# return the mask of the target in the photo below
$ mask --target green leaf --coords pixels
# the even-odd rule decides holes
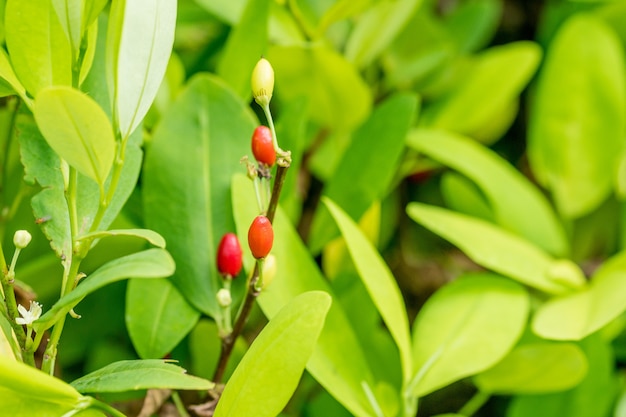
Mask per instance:
[[[515,348],[501,361],[493,367],[475,377],[474,381],[481,391],[497,394],[507,394],[518,393],[527,394],[560,391],[574,387],[585,377],[588,367],[586,357],[582,350],[576,344],[568,343],[556,343],[539,342],[521,345]]]
[[[5,414],[12,415],[25,415],[23,412],[25,404],[43,403],[69,411],[79,404],[82,397],[72,386],[35,368],[20,362],[3,358],[0,362],[0,394],[0,406]]]
[[[560,340],[579,340],[597,331],[622,314],[626,309],[626,300],[623,295],[626,291],[626,252],[622,252],[610,259],[598,269],[592,278],[588,287],[581,291],[552,299],[541,305],[534,316],[532,326],[535,333],[545,338]]]
[[[27,96],[25,88],[17,77],[10,62],[7,54],[4,49],[0,49],[0,77],[10,86],[13,91],[19,95],[22,100],[26,103],[29,108],[32,106],[32,100]]]
[[[33,328],[37,333],[41,333],[56,323],[60,317],[66,314],[80,302],[87,295],[111,283],[128,278],[159,278],[166,277],[174,273],[175,264],[168,252],[162,249],[149,249],[144,251],[113,260],[99,268],[72,291],[61,298],[43,315],[33,324]]]
[[[84,27],[82,26],[83,16],[82,17],[86,1],[84,0],[52,0],[52,5],[56,13],[57,17],[72,48],[73,60],[76,60],[80,51],[80,46]]]
[[[579,218],[597,208],[611,193],[619,159],[624,148],[623,137],[626,121],[624,58],[622,46],[615,33],[600,20],[584,14],[577,14],[562,25],[549,48],[545,63],[540,74],[529,124],[529,158],[533,171],[540,183],[551,191],[559,211],[568,218]]]
[[[569,252],[567,237],[563,228],[545,196],[526,178],[511,165],[492,151],[464,136],[439,130],[417,129],[408,136],[408,145],[431,158],[456,170],[476,183],[487,199],[494,213],[496,223],[516,234],[527,239],[553,255],[564,256]]]
[[[71,386],[78,391],[84,393],[124,392],[151,388],[185,390],[208,390],[214,388],[215,384],[207,380],[186,374],[186,370],[166,361],[153,359],[154,360],[128,360],[112,363],[96,371],[86,375],[72,382]]]
[[[418,98],[414,95],[400,93],[389,98],[374,110],[370,117],[354,134],[352,140],[336,170],[324,189],[323,194],[335,202],[354,220],[358,220],[373,202],[384,197],[388,192],[395,174],[393,169],[381,169],[381,166],[395,167],[399,164],[404,148],[405,139],[418,108]],[[320,210],[314,219],[311,233],[310,244],[313,252],[317,253],[328,241],[337,236],[337,230],[326,211]]]
[[[492,222],[494,218],[493,211],[481,190],[470,180],[466,177],[453,171],[447,171],[441,176],[440,186],[441,194],[446,206],[454,211],[465,214]]]
[[[411,345],[408,320],[403,299],[394,277],[378,252],[359,228],[350,217],[328,198],[323,198],[324,203],[337,223],[346,242],[352,260],[371,298],[379,311],[386,326],[389,330],[400,352],[404,378],[405,382],[410,378],[412,371]]]
[[[215,254],[221,237],[226,233],[235,230],[231,212],[230,187],[232,174],[243,170],[239,162],[242,156],[250,152],[250,138],[254,129],[258,124],[248,107],[220,80],[212,76],[204,74],[194,77],[172,105],[155,130],[145,163],[143,177],[143,197],[146,226],[160,233],[167,241],[169,250],[177,263],[177,271],[172,281],[193,306],[212,317],[219,317],[221,312],[214,295],[221,286],[221,278],[217,273]]]
[[[89,233],[80,237],[76,240],[97,239],[115,236],[128,236],[137,237],[145,240],[155,246],[161,248],[165,248],[166,244],[165,239],[158,233],[152,230],[146,229],[122,229],[118,230],[109,230]]]
[[[502,14],[503,4],[497,0],[476,0],[469,2],[459,3],[451,14],[446,17],[444,24],[449,34],[454,40],[461,52],[470,52],[475,51],[485,46],[491,39],[496,32],[502,18]]]
[[[113,8],[109,22],[108,67],[110,93],[113,98],[114,117],[122,138],[127,138],[139,125],[148,111],[162,82],[173,46],[177,6],[177,0],[137,0],[133,1],[115,0],[113,4]]]
[[[420,120],[421,126],[442,128],[465,134],[473,134],[494,122],[511,101],[518,97],[537,69],[541,58],[541,51],[537,44],[525,41],[511,43],[502,46],[493,47],[482,53],[477,57],[470,72],[464,77],[462,82],[452,92],[425,109]]]
[[[307,370],[329,393],[355,416],[366,417],[374,415],[372,407],[363,389],[364,385],[373,389],[376,385],[363,351],[344,311],[338,302],[333,302],[326,318],[326,323],[318,341],[317,346],[307,366]],[[284,213],[279,209],[276,214],[273,225],[275,236],[272,252],[276,256],[277,272],[272,284],[259,295],[258,301],[265,315],[270,318],[295,297],[302,293],[310,291],[322,291],[332,295],[332,291],[306,247]],[[258,213],[256,206],[252,181],[243,175],[236,175],[233,180],[232,198],[238,234],[241,241],[245,241],[250,223]],[[246,250],[244,260],[248,270],[252,267],[254,260]]]
[[[7,0],[5,15],[7,48],[16,74],[21,82],[33,98],[42,88],[54,85],[72,85],[72,68],[71,47],[67,38],[64,33],[50,0],[34,0],[30,1],[14,0]]]
[[[40,91],[35,100],[34,107],[34,113],[35,119],[43,135],[57,154],[84,175],[91,178],[103,187],[114,160],[116,144],[112,128],[106,114],[95,101],[79,91],[68,87],[50,87]]]
[[[7,318],[5,310],[0,307],[0,360],[21,360],[21,349],[15,335],[10,323]]]
[[[315,347],[331,303],[331,296],[319,290],[302,294],[295,298],[277,313],[257,337],[229,380],[221,396],[215,411],[215,417],[240,416],[274,417],[283,409],[291,397],[297,386],[306,364]]]
[[[372,0],[338,0],[331,5],[325,12],[319,22],[318,33],[323,34],[333,23],[350,18],[364,11],[372,2]]]
[[[557,262],[542,250],[523,239],[486,221],[441,208],[419,203],[410,203],[407,207],[407,213],[413,220],[459,247],[467,256],[480,265],[548,293],[557,294],[568,292],[573,288],[579,288],[585,285],[583,274],[577,274],[575,269],[564,276],[553,276],[552,272]]]
[[[529,296],[523,287],[516,283],[489,273],[479,273],[463,277],[441,288],[426,303],[415,320],[413,334],[413,350],[415,369],[415,376],[410,386],[410,391],[413,395],[422,396],[460,379],[485,370],[497,363],[512,349],[524,330],[530,306]]]
[[[614,359],[610,345],[597,334],[582,341],[580,346],[583,350],[588,360],[588,372],[584,379],[576,387],[563,392],[547,394],[521,395],[514,398],[509,407],[506,417],[561,417],[565,416],[572,417],[589,417],[608,416],[615,399],[617,388],[617,382],[614,375]]]
[[[319,124],[335,129],[349,131],[361,123],[370,112],[372,100],[370,90],[353,66],[340,55],[327,47],[320,45],[308,46],[296,45],[292,46],[274,46],[269,50],[268,59],[273,66],[277,83],[275,92],[281,100],[286,102],[297,99],[300,95],[308,98],[311,119]]]
[[[200,316],[200,312],[190,306],[184,297],[168,279],[157,279],[148,281],[131,279],[127,287],[125,320],[129,335],[138,354],[142,359],[155,358],[161,358],[172,351],[191,330],[195,325]]]
[[[362,68],[368,65],[384,51],[404,27],[411,17],[416,11],[422,2],[421,0],[402,0],[392,1],[386,0],[376,3],[359,18],[355,27],[351,33],[346,46],[346,57],[358,67]]]
[[[249,101],[252,95],[251,86],[251,77],[252,71],[259,59],[266,51],[268,43],[268,21],[270,0],[248,0],[247,5],[242,15],[238,25],[231,30],[230,34],[223,53],[218,63],[216,73],[229,84],[234,91],[245,101]]]

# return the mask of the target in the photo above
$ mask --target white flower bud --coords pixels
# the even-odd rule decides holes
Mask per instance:
[[[224,308],[230,306],[232,302],[231,294],[229,290],[225,288],[222,288],[217,292],[216,297],[219,305]]]
[[[28,231],[24,230],[19,230],[15,232],[13,240],[14,244],[16,248],[21,250],[28,246],[31,240],[31,235]]]

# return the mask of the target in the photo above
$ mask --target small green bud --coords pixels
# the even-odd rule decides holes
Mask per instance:
[[[586,283],[586,279],[583,272],[577,264],[568,259],[560,259],[553,261],[546,272],[549,279],[573,289],[579,289],[584,287]]]
[[[251,82],[253,97],[258,104],[262,106],[268,105],[272,97],[274,86],[274,72],[272,67],[268,60],[261,58],[257,63],[252,73]]]
[[[24,230],[19,230],[15,232],[13,241],[16,248],[21,250],[28,246],[31,240],[31,235],[28,231]]]
[[[263,280],[262,289],[266,290],[265,289],[271,284],[275,277],[277,272],[277,264],[275,255],[270,253],[265,259],[263,265]]]
[[[221,307],[225,308],[230,306],[232,302],[232,299],[231,294],[229,290],[225,288],[221,288],[217,293],[216,296],[218,303]]]

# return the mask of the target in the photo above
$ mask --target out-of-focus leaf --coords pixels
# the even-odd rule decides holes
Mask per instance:
[[[617,382],[614,376],[614,360],[610,346],[597,334],[582,341],[580,345],[588,360],[588,372],[584,379],[576,387],[563,392],[547,394],[521,395],[514,397],[507,412],[507,417],[561,417],[565,416],[572,417],[590,417],[607,416],[614,401],[617,388]]]
[[[0,314],[0,360],[12,360],[21,359],[21,349],[16,339],[15,334],[9,322],[4,314]],[[3,309],[0,313],[4,313]]]
[[[448,32],[457,45],[461,52],[470,52],[475,51],[486,45],[495,33],[498,27],[501,18],[503,5],[501,1],[497,0],[476,0],[459,4],[452,14],[445,19],[444,24]]]
[[[339,302],[333,302],[327,315],[324,328],[317,343],[317,347],[307,365],[307,370],[324,388],[355,416],[368,417],[375,414],[363,389],[364,384],[369,387],[375,387],[374,378],[358,340]],[[280,308],[302,293],[310,291],[323,291],[332,295],[332,291],[303,243],[283,212],[279,208],[273,223],[275,238],[272,252],[276,258],[277,272],[272,284],[259,295],[258,301],[263,311],[269,318],[274,317]],[[238,235],[241,241],[245,241],[250,223],[258,213],[255,200],[252,182],[243,175],[236,175],[233,181],[232,195]],[[254,260],[247,251],[244,258],[245,265],[251,270]]]
[[[565,22],[551,43],[538,83],[529,126],[529,157],[532,169],[538,180],[552,192],[559,211],[568,218],[581,217],[598,207],[611,193],[619,159],[624,148],[623,135],[626,125],[626,108],[623,49],[615,33],[600,20],[589,15],[578,14]]]
[[[422,0],[401,0],[393,1],[386,0],[376,3],[361,15],[346,44],[346,57],[360,68],[367,66],[385,50],[403,28],[422,3]]]
[[[314,350],[318,338],[324,325],[324,320],[331,304],[331,297],[323,291],[306,292],[296,297],[275,315],[257,337],[229,380],[221,396],[215,411],[215,417],[242,416],[274,417],[285,407],[296,388],[306,364]]]
[[[166,278],[147,281],[131,279],[128,285],[126,295],[125,321],[132,342],[140,357],[144,359],[154,359],[161,358],[172,351],[179,343],[192,329],[200,317],[200,312],[193,308],[171,282]]]
[[[541,305],[534,316],[532,326],[534,332],[544,338],[560,340],[579,340],[593,333],[606,325],[626,310],[626,299],[623,295],[626,291],[626,252],[622,252],[608,260],[594,275],[589,286],[582,291],[554,298]]]
[[[33,328],[39,335],[53,325],[62,315],[66,314],[72,309],[87,295],[106,285],[127,278],[160,278],[169,276],[174,273],[175,264],[168,252],[162,249],[151,249],[113,260],[99,268],[72,291],[61,298],[49,310],[33,323]]]
[[[434,159],[458,171],[476,183],[485,195],[493,211],[496,223],[520,236],[525,238],[552,254],[558,256],[565,256],[569,251],[567,238],[564,230],[550,204],[543,194],[515,168],[493,152],[470,139],[456,134],[443,131],[418,129],[408,136],[408,145]]]
[[[481,191],[471,180],[453,171],[443,173],[440,184],[442,196],[447,206],[455,211],[492,222],[494,219],[493,211],[486,199],[485,195]]]
[[[494,365],[509,353],[523,332],[529,311],[530,301],[526,290],[519,284],[490,273],[481,273],[463,277],[443,287],[428,300],[416,318],[413,331],[413,352],[415,368],[415,375],[409,386],[410,392],[416,396],[422,396],[462,378],[485,370]]]
[[[562,270],[557,270],[558,274],[554,274],[556,268],[560,263],[538,248],[527,241],[488,222],[448,210],[419,203],[410,203],[407,208],[407,213],[415,221],[459,247],[469,257],[478,264],[530,286],[552,294],[562,294],[585,285],[584,278],[578,269],[571,266]]]
[[[371,109],[372,97],[369,89],[355,68],[339,54],[322,45],[310,46],[297,46],[275,46],[269,50],[268,59],[274,67],[276,81],[275,92],[282,101],[291,101],[301,96],[308,97],[311,120],[331,128],[349,131],[361,123],[368,115]]]
[[[214,295],[221,286],[221,278],[217,272],[215,255],[219,241],[225,233],[235,229],[231,213],[230,184],[233,173],[243,171],[238,161],[250,151],[249,142],[257,122],[248,107],[220,80],[210,75],[198,75],[191,80],[172,105],[155,130],[145,161],[143,181],[143,198],[146,226],[157,231],[167,240],[168,248],[177,263],[177,272],[171,280],[195,308],[214,317],[218,317],[222,314]]]
[[[216,73],[230,85],[244,101],[249,101],[251,94],[250,78],[252,71],[260,57],[266,52],[268,41],[268,21],[270,0],[249,0],[238,25],[231,31],[223,53],[218,64]]]
[[[187,374],[185,369],[162,360],[154,359],[150,360],[130,360],[115,362],[72,382],[71,386],[79,392],[88,393],[121,392],[151,388],[167,388],[181,390],[206,390],[211,389],[215,386],[213,382]]]
[[[500,115],[503,109],[514,99],[518,97],[535,72],[540,61],[541,55],[541,49],[534,43],[526,41],[521,41],[491,48],[477,56],[470,71],[455,89],[425,109],[420,120],[421,126],[442,128],[464,134],[471,134],[484,128]]]
[[[109,26],[107,49],[107,64],[109,91],[113,99],[114,119],[122,138],[127,138],[139,125],[148,111],[156,95],[165,73],[173,45],[177,6],[177,0],[144,0],[124,1],[118,0],[113,2]]]
[[[13,68],[19,79],[24,86],[33,97],[43,88],[52,85],[63,85],[68,86],[72,84],[72,69],[71,46],[60,24],[50,0],[34,0],[30,1],[14,0],[7,0],[5,13],[6,33],[6,42]]]
[[[112,166],[115,155],[116,144],[112,128],[107,115],[95,101],[79,91],[69,87],[49,87],[39,92],[34,102],[34,116],[40,130],[54,151],[82,174],[96,181],[103,191],[105,181]]]
[[[2,412],[15,417],[23,417],[36,415],[47,416],[63,415],[77,407],[83,398],[72,386],[33,367],[20,362],[3,358],[0,362],[0,405]]]
[[[525,394],[554,392],[572,388],[578,384],[586,375],[588,367],[586,357],[582,350],[576,344],[568,343],[554,343],[539,342],[521,345],[515,348],[501,361],[493,367],[475,377],[474,381],[481,391],[502,394],[521,393]]]
[[[351,143],[333,175],[322,193],[336,203],[353,219],[359,219],[375,200],[381,199],[388,191],[395,173],[393,169],[381,169],[382,166],[394,167],[399,163],[404,147],[405,139],[418,108],[418,98],[413,95],[401,93],[390,98],[376,108],[369,118],[354,134]],[[313,252],[317,253],[328,241],[337,236],[337,229],[326,211],[320,210],[314,219],[311,233],[310,244]]]
[[[378,252],[350,217],[330,199],[324,198],[324,203],[336,222],[347,245],[349,253],[362,281],[392,336],[400,353],[405,382],[410,378],[412,371],[411,342],[410,341],[409,326],[403,299],[394,277]]]
[[[329,26],[338,21],[349,18],[362,12],[372,3],[372,0],[339,0],[334,2],[323,15],[319,23],[318,31],[320,34],[324,33]]]

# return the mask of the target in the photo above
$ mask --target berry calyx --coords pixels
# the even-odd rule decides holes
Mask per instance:
[[[251,145],[253,154],[256,160],[260,163],[268,165],[269,167],[273,166],[276,161],[276,152],[274,148],[271,130],[266,126],[260,125],[253,132]]]
[[[220,274],[227,278],[235,278],[241,270],[242,266],[242,250],[236,235],[232,233],[227,233],[222,238],[219,244],[217,254],[217,266]]]
[[[272,225],[268,218],[262,215],[259,215],[253,221],[248,232],[248,243],[253,256],[257,259],[265,258],[268,255],[272,248],[274,236]]]

